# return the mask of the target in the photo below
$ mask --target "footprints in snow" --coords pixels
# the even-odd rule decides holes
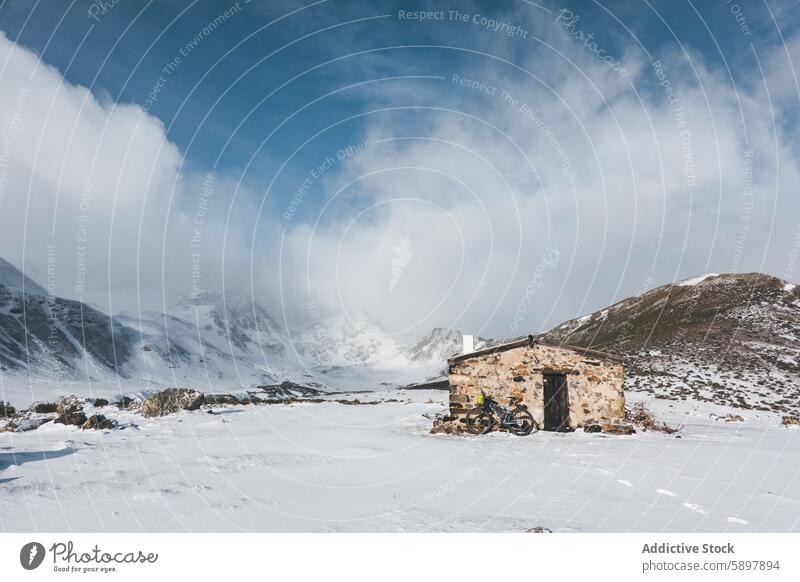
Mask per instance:
[[[733,517],[728,517],[727,520],[729,523],[745,525],[749,523],[745,520],[739,518]]]
[[[700,505],[692,503],[685,502],[684,501],[683,506],[692,511],[699,514],[704,515],[708,515],[708,512],[703,509]]]
[[[681,505],[689,510],[700,515],[707,516],[711,514],[700,505],[695,503],[685,502]],[[660,496],[672,498],[678,497],[677,494],[669,490],[660,488],[655,490],[655,493]],[[747,525],[749,521],[736,517],[730,516],[726,518],[728,524]],[[633,487],[633,483],[624,479],[617,479],[616,482],[627,487]],[[598,469],[599,472],[605,475],[612,475],[613,473],[606,469]]]

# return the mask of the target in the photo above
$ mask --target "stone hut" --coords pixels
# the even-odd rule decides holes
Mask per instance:
[[[476,400],[481,391],[495,399],[501,405],[508,406],[512,397],[527,407],[540,427],[545,430],[570,430],[591,424],[608,425],[623,424],[625,419],[622,359],[600,351],[564,345],[552,345],[535,341],[532,335],[522,339],[455,356],[449,359],[450,423],[453,427],[464,426],[466,413],[477,405]]]

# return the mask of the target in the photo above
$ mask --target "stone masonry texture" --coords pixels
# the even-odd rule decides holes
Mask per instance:
[[[529,410],[538,424],[542,427],[544,418],[544,372],[557,372],[566,374],[569,409],[569,428],[580,428],[591,422],[606,423],[623,423],[625,418],[622,363],[602,356],[585,354],[577,350],[534,343],[488,354],[478,354],[474,357],[451,362],[449,370],[450,398],[450,413],[454,421],[462,421],[469,410],[477,405],[477,398],[481,391],[497,400],[502,406],[508,406],[510,398],[515,398]]]

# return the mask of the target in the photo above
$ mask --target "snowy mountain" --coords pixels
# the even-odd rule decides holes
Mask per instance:
[[[228,291],[224,293],[203,292],[195,297],[187,298],[170,308],[169,315],[191,323],[200,329],[204,338],[220,348],[249,353],[261,353],[283,357],[287,351],[288,335],[267,312],[250,297],[240,292]]]
[[[407,356],[410,361],[424,361],[437,360],[444,362],[450,357],[461,353],[463,348],[462,331],[453,329],[437,327],[414,344],[403,349],[403,353]],[[474,346],[476,350],[491,345],[492,341],[479,337],[474,337]]]
[[[0,366],[3,370],[27,370],[61,378],[76,378],[87,372],[101,376],[111,374],[132,357],[135,341],[133,331],[99,311],[81,302],[46,295],[43,289],[31,281],[26,279],[24,295],[21,289],[22,274],[4,262],[0,292]]]
[[[30,294],[43,296],[47,294],[45,289],[26,276],[15,267],[0,257],[0,286],[10,290],[23,291],[23,286],[26,293]]]
[[[81,302],[47,295],[43,288],[4,261],[0,265],[0,365],[6,374],[6,395],[21,392],[8,389],[14,383],[10,374],[19,374],[24,386],[32,376],[46,391],[63,388],[66,383],[90,382],[87,386],[72,389],[121,391],[127,386],[194,386],[211,391],[218,388],[247,387],[289,380],[333,388],[387,386],[394,377],[399,385],[427,378],[431,372],[430,360],[440,367],[444,350],[432,350],[427,356],[415,352],[412,359],[399,339],[384,332],[378,323],[364,315],[347,318],[315,319],[303,329],[287,331],[247,295],[235,292],[203,293],[176,303],[167,312],[124,313],[111,317]]]
[[[403,346],[396,337],[385,332],[378,322],[365,315],[355,315],[351,317],[326,318],[314,319],[303,329],[291,333],[291,352],[296,361],[304,366],[366,367],[364,366],[389,367],[404,366],[407,362],[403,354]]]
[[[292,373],[284,359],[291,341],[265,310],[243,295],[235,293],[219,294],[205,293],[172,306],[167,314],[152,312],[118,315],[111,318],[85,303],[47,295],[44,289],[7,262],[0,260],[0,366],[7,372],[26,372],[38,377],[66,380],[89,378],[96,380],[138,379],[157,384],[190,381],[222,380],[243,384],[269,383]]]
[[[239,349],[224,337],[200,326],[177,317],[154,312],[145,312],[141,317],[117,316],[115,320],[136,332],[137,340],[134,357],[128,360],[122,370],[128,378],[145,378],[160,385],[184,385],[206,387],[210,383],[222,382],[247,386],[275,381],[284,376],[282,361],[278,357],[262,356],[252,351]]]
[[[136,331],[138,338],[135,356],[124,370],[132,377],[148,376],[172,385],[180,381],[190,385],[203,385],[212,382],[224,382],[246,386],[269,383],[296,376],[294,367],[285,360],[291,341],[288,335],[263,308],[243,294],[229,291],[224,294],[207,292],[181,301],[171,307],[169,313],[147,312],[138,315],[128,314],[114,318],[120,323]]]
[[[656,288],[639,296],[627,299],[595,313],[564,323],[544,335],[544,339],[606,350],[623,356],[626,361],[626,389],[653,393],[659,398],[706,401],[747,409],[792,413],[800,410],[800,288],[775,277],[757,273],[719,275],[711,274]]]
[[[6,374],[23,373],[40,381],[58,384],[67,381],[119,382],[124,379],[146,384],[173,385],[188,382],[195,386],[217,381],[248,385],[267,383],[292,375],[292,369],[282,360],[289,340],[266,311],[241,295],[230,293],[224,296],[206,293],[173,306],[168,314],[150,312],[110,317],[85,303],[48,295],[44,289],[7,262],[0,260],[0,365]]]
[[[367,316],[315,318],[301,330],[286,330],[248,296],[240,293],[204,293],[173,305],[167,313],[149,312],[111,317],[83,303],[47,295],[42,287],[0,258],[0,370],[8,387],[10,374],[23,373],[57,383],[86,380],[131,385],[191,386],[211,391],[218,387],[249,387],[287,380],[336,389],[370,388],[444,379],[446,358],[461,352],[462,336],[459,330],[436,328],[409,346]],[[705,401],[747,409],[791,413],[800,411],[800,288],[774,277],[755,273],[740,275],[710,274],[657,288],[594,313],[564,323],[539,337],[545,340],[601,349],[619,354],[626,359],[626,388],[669,399]],[[477,350],[495,342],[475,337]]]

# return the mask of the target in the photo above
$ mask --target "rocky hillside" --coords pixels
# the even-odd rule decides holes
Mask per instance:
[[[331,374],[349,370],[362,375],[373,369],[409,369],[433,361],[442,365],[447,356],[460,351],[461,333],[440,328],[410,348],[393,335],[385,333],[377,322],[362,314],[349,318],[327,319],[315,317],[305,329],[287,331],[247,295],[235,292],[203,293],[170,306],[167,313],[153,312],[107,315],[84,303],[48,295],[45,289],[0,258],[0,372],[15,373],[24,380],[30,375],[42,382],[59,386],[61,381],[90,379],[117,382],[120,377],[148,384],[202,386],[209,382],[257,385],[289,379],[308,381],[316,374]],[[427,367],[419,379],[428,378]],[[22,387],[28,382],[11,382]],[[346,384],[353,378],[347,377],[342,380]]]
[[[0,367],[3,371],[14,370],[35,370],[62,378],[74,378],[87,370],[105,372],[116,370],[132,356],[136,339],[132,330],[120,324],[101,312],[83,303],[47,295],[40,286],[26,278],[10,264],[0,259]]]
[[[255,384],[274,381],[287,373],[282,358],[289,340],[270,316],[261,308],[239,294],[217,295],[207,293],[174,305],[168,314],[149,312],[139,314],[110,316],[84,303],[51,295],[11,264],[0,258],[0,372],[18,373],[49,382],[92,379],[97,380],[139,379],[149,383],[204,383],[211,379]]]
[[[46,296],[46,290],[21,272],[15,267],[0,257],[0,285],[7,289],[22,292],[23,290],[27,293],[38,295]]]
[[[626,361],[626,389],[650,392],[661,398],[708,401],[748,409],[793,413],[800,410],[800,288],[772,276],[753,273],[738,275],[707,275],[679,283],[662,286],[636,297],[624,300],[596,313],[566,322],[544,335],[542,339],[604,350],[623,356]]]
[[[273,318],[247,295],[240,292],[229,291],[224,294],[204,292],[193,298],[187,298],[173,306],[169,311],[170,316],[195,324],[200,327],[205,338],[211,340],[207,336],[212,335],[221,340],[221,344],[246,352],[263,353],[281,356],[285,355],[288,339],[285,332]]]
[[[288,332],[246,296],[206,294],[174,305],[168,314],[150,313],[111,317],[83,303],[52,296],[10,264],[0,259],[0,367],[7,389],[12,373],[29,374],[57,383],[67,379],[140,379],[148,383],[194,386],[213,381],[256,385],[290,379],[307,382],[319,375],[342,375],[346,386],[357,381],[391,386],[386,370],[392,370],[394,384],[443,380],[446,358],[461,352],[461,331],[438,327],[412,345],[404,345],[366,316],[338,320],[316,319],[305,329]],[[708,275],[655,289],[592,314],[565,323],[544,334],[541,339],[610,351],[626,358],[626,389],[653,393],[657,398],[708,401],[742,408],[797,414],[800,410],[800,288],[762,273],[737,275]],[[475,337],[476,349],[496,342]],[[403,370],[409,378],[395,377]],[[415,378],[418,369],[425,373]]]

